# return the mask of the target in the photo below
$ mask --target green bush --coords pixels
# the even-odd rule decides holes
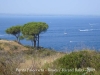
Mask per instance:
[[[93,68],[97,71],[93,72],[94,73],[90,75],[92,75],[96,72],[99,72],[100,70],[100,62],[99,64],[100,60],[100,53],[95,51],[84,50],[84,51],[73,52],[69,54],[66,54],[65,56],[58,59],[52,63],[55,67],[56,68],[72,69],[74,68],[75,70],[75,68],[79,69],[79,68],[83,69],[87,69],[87,67]],[[57,72],[59,73],[54,75],[83,75],[82,74],[82,73],[79,74],[75,72],[74,74],[71,73],[71,74],[68,73],[68,74],[64,72],[61,73]]]
[[[100,64],[99,63],[97,64],[95,63],[100,62],[100,53],[93,51],[81,51],[77,52],[73,52],[69,54],[67,54],[63,57],[55,61],[54,64],[56,65],[57,62],[58,64],[61,68],[67,68],[65,69],[74,68],[82,68],[93,67],[97,69],[98,71],[100,68]]]
[[[13,46],[14,50],[17,50],[18,48],[18,46]]]
[[[4,50],[4,48],[0,47],[0,50]]]

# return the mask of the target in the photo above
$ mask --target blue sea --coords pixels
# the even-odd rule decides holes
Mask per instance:
[[[16,38],[14,36],[6,34],[5,31],[8,28],[12,26],[19,25],[24,25],[25,23],[32,22],[46,22],[49,26],[48,30],[44,33],[43,32],[40,36],[40,46],[47,48],[49,48],[59,51],[69,51],[85,49],[100,50],[100,17],[94,16],[1,16],[0,19],[0,38],[6,39],[9,40],[15,40]],[[25,45],[31,45],[31,41],[23,40],[21,40],[21,43]]]

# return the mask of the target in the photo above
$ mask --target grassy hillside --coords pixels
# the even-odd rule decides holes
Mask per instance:
[[[82,51],[72,52],[68,54],[67,54],[64,56],[54,61],[53,63],[49,64],[48,65],[49,68],[53,68],[54,69],[55,68],[61,70],[61,72],[58,72],[54,75],[68,75],[66,74],[71,75],[83,75],[81,74],[90,75],[100,75],[100,52],[92,51],[88,50],[84,50]],[[68,70],[66,71],[62,71],[61,69]],[[87,72],[90,71],[87,69],[91,69],[91,72]],[[76,71],[79,70],[83,70],[79,72]],[[52,65],[54,66],[51,66]]]
[[[20,44],[16,43],[18,42],[5,40],[0,40],[0,50],[8,51],[13,52],[15,51],[16,52],[24,50],[28,50],[29,49],[25,47]]]
[[[59,52],[52,50],[47,49],[45,48],[41,48],[37,50],[36,48],[31,47],[27,46],[23,46],[23,45],[16,43],[18,42],[4,40],[0,40],[0,75],[100,75],[100,52],[93,51],[91,50],[85,50],[77,51],[69,53],[65,53]],[[90,73],[89,71],[90,69]],[[34,70],[36,71],[33,71]]]
[[[14,41],[0,40],[0,75],[18,75],[19,73],[20,72],[15,70],[18,68],[19,69],[28,69],[26,68],[33,69],[38,69],[42,67],[45,63],[51,63],[55,60],[65,55],[65,53],[57,52],[53,50],[50,50],[45,48],[41,48],[37,50],[38,49],[28,46],[24,46],[20,44],[18,44],[18,43]],[[29,73],[23,72],[19,74],[22,75],[33,75],[33,72],[27,72]]]

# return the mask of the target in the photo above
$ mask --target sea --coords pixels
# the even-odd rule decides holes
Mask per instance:
[[[57,15],[57,16],[55,15],[51,16],[53,15],[47,16],[49,15],[43,16],[44,15],[40,16],[42,15],[38,16],[0,16],[0,38],[3,39],[12,40],[16,40],[16,39],[13,35],[7,34],[6,34],[5,30],[10,27],[13,26],[19,25],[23,25],[29,22],[44,22],[48,24],[49,26],[48,30],[45,32],[40,34],[40,46],[45,48],[49,48],[57,51],[62,51],[66,52],[70,51],[79,50],[88,49],[100,51],[100,16],[70,16],[62,15],[64,16]],[[21,40],[21,43],[25,45],[30,45],[31,47],[31,41],[27,40],[23,39],[25,40]]]

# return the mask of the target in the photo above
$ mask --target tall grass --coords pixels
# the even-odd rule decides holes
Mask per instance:
[[[100,52],[88,50],[76,51],[75,51],[68,53],[56,52],[56,51],[43,48],[38,49],[31,47],[27,46],[28,50],[21,50],[18,52],[13,52],[13,50],[9,51],[0,50],[0,75],[100,75]],[[78,69],[87,69],[87,67],[92,68],[96,69],[94,70],[96,71],[86,73],[86,71],[78,72],[75,71],[76,67]],[[73,72],[63,71],[61,70],[64,69],[73,69]],[[36,71],[32,72],[34,71],[25,71],[23,69],[36,70]],[[56,69],[60,71],[49,71],[49,69],[55,70]],[[21,70],[23,70],[23,71],[18,71],[18,69]],[[14,49],[15,48],[16,50],[16,47],[12,48]],[[41,70],[40,69],[43,69],[43,71]],[[39,72],[38,70],[39,69]]]

